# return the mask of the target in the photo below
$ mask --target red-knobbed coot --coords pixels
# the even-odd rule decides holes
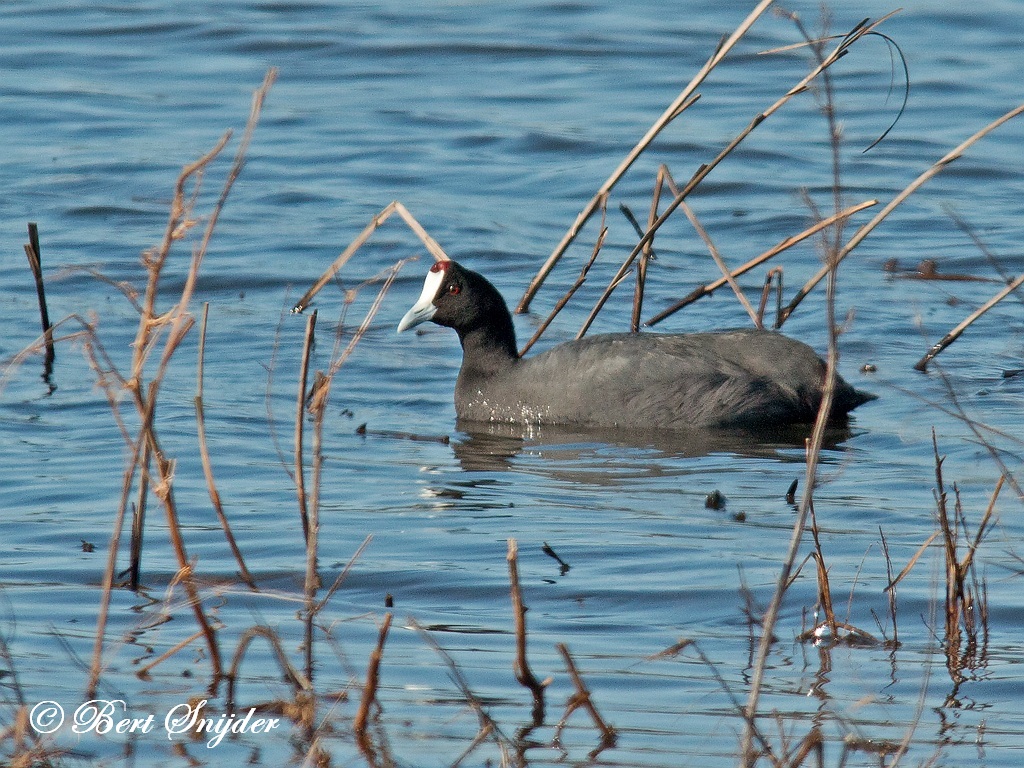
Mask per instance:
[[[457,331],[463,348],[463,361],[454,392],[458,418],[469,421],[676,430],[704,427],[766,427],[813,422],[821,402],[825,364],[809,346],[775,332],[755,329],[690,334],[628,333],[596,335],[565,343],[526,359],[518,356],[513,320],[500,292],[484,277],[449,260],[432,265],[419,299],[398,324],[399,333],[429,320]],[[839,377],[831,416],[838,419],[875,396],[858,391]]]

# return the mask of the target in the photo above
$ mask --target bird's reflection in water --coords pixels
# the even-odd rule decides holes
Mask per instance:
[[[563,457],[568,451],[581,455],[592,454],[610,447],[633,451],[652,451],[664,457],[686,457],[697,458],[714,454],[732,454],[738,457],[767,458],[785,462],[804,462],[803,450],[812,428],[808,425],[795,425],[758,431],[736,430],[647,431],[573,428],[548,425],[497,424],[461,421],[456,424],[463,436],[452,441],[453,451],[464,471],[504,471],[512,468],[512,461],[520,452],[557,447]],[[847,423],[828,427],[823,446],[828,451],[842,450],[844,445],[854,434]]]

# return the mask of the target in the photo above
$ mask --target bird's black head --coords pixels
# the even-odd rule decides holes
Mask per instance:
[[[468,340],[486,347],[497,347],[517,355],[514,329],[507,305],[498,290],[483,276],[465,268],[453,261],[440,261],[433,265],[427,275],[422,292],[418,300],[402,319],[398,327],[399,333],[429,320],[437,324],[453,328],[459,335],[465,349]]]

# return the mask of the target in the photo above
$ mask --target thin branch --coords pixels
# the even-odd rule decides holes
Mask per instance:
[[[783,240],[776,245],[730,273],[735,278],[756,267],[784,251],[811,237],[840,219],[845,218],[877,204],[877,200],[868,200],[852,206],[839,213],[821,220],[799,233]],[[706,296],[710,296],[715,291],[728,283],[724,277],[706,285],[698,287],[687,296],[649,319],[644,325],[653,326],[692,303]]]
[[[761,124],[779,110],[795,96],[805,91],[816,78],[845,55],[854,43],[873,30],[888,17],[884,17],[872,23],[863,23],[846,35],[833,51],[829,54],[799,82],[765,110],[757,115],[719,154],[708,163],[700,166],[691,179],[668,205],[665,210],[635,246],[594,307],[593,314],[601,309],[622,279],[636,257],[651,240],[656,232],[670,217],[696,187]]]
[[[761,0],[733,33],[725,39],[690,82],[662,114],[609,177],[580,214],[529,285],[516,310],[517,315],[526,313],[533,298],[549,274],[600,204],[601,198],[614,187],[635,161],[663,129],[700,97],[692,95],[710,73],[725,57],[771,4],[773,0]]]
[[[556,648],[562,657],[571,680],[575,688],[575,693],[569,698],[565,714],[556,729],[556,741],[570,715],[578,708],[585,708],[596,726],[601,733],[601,742],[598,750],[615,745],[617,738],[616,729],[604,720],[593,702],[591,693],[583,680],[567,647],[564,643],[557,643]]]
[[[636,277],[630,330],[634,333],[639,332],[640,326],[647,271],[649,263],[654,257],[653,243],[649,241],[642,251]],[[647,227],[651,227],[658,217],[658,211],[665,182],[670,175],[666,164],[660,164],[657,174],[648,216]],[[637,233],[642,237],[642,232]]]
[[[708,249],[710,254],[739,301],[750,317],[757,328],[762,327],[758,314],[742,291],[711,238],[689,205],[683,202],[680,207]]]
[[[576,281],[555,305],[548,317],[540,323],[534,334],[518,353],[520,357],[524,356],[529,349],[536,343],[555,318],[567,304],[572,297],[585,283],[590,270],[603,247],[608,231],[605,221],[606,210],[602,208],[602,220],[599,234],[590,258],[584,265]]]
[[[384,647],[394,614],[390,613],[385,614],[383,623],[380,629],[377,645],[371,653],[367,669],[366,680],[363,689],[360,705],[353,722],[353,730],[357,739],[365,745],[367,741],[367,735],[366,731],[370,708],[375,700],[379,682],[380,665],[382,660]]]
[[[297,398],[294,435],[294,459],[295,463],[294,476],[304,541],[309,541],[309,518],[305,482],[304,451],[303,447],[305,407],[308,396],[307,392],[309,365],[315,333],[317,311],[314,311],[307,320],[301,357]]]
[[[1024,103],[987,125],[945,155],[908,185],[869,221],[860,228],[841,249],[837,257],[838,261],[842,261],[883,221],[908,197],[951,163],[960,158],[967,149],[995,129],[1024,112]],[[821,268],[794,297],[783,311],[783,322],[787,319],[806,296],[826,275],[829,268],[827,264]]]
[[[944,336],[940,341],[933,345],[925,355],[913,366],[915,370],[923,372],[927,370],[928,364],[947,347],[959,338],[966,329],[976,320],[997,304],[1024,284],[1024,273],[991,298],[983,305],[969,315],[958,325]]]
[[[197,392],[194,400],[195,404],[199,447],[203,470],[211,502],[225,535],[226,539],[239,567],[241,577],[251,588],[256,589],[255,579],[249,571],[233,534],[222,504],[213,473],[212,462],[206,437],[203,392],[203,378],[206,334],[209,304],[204,304],[200,334],[197,367]]]
[[[375,216],[314,284],[299,300],[292,308],[292,313],[302,313],[317,294],[369,239],[372,234],[396,211],[410,228],[425,245],[436,261],[446,261],[450,259],[441,247],[425,230],[400,201],[392,201]]]

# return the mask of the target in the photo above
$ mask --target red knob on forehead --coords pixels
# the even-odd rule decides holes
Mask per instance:
[[[450,267],[451,263],[450,261],[438,261],[432,266],[429,271],[433,273],[442,272],[446,270]]]

